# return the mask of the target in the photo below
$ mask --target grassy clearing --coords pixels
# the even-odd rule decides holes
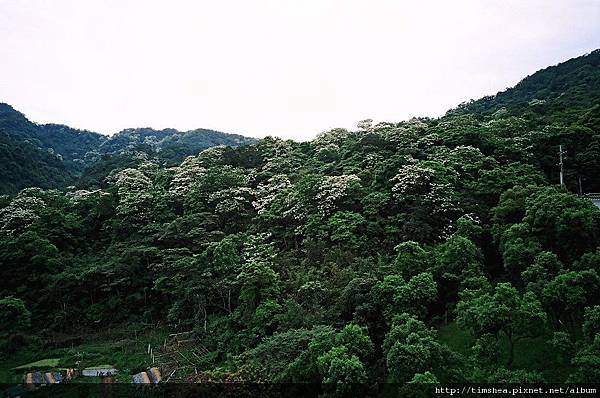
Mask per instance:
[[[55,367],[59,364],[60,360],[59,358],[50,358],[41,360],[29,363],[13,368],[16,370],[29,370],[46,369]]]
[[[475,340],[467,333],[459,328],[458,324],[451,322],[446,325],[441,327],[438,331],[438,339],[456,352],[466,356],[469,355],[471,347]]]
[[[113,329],[93,335],[87,337],[85,343],[70,347],[61,347],[49,349],[30,347],[23,349],[8,357],[0,359],[0,383],[19,383],[24,373],[29,370],[44,370],[64,368],[113,367],[119,371],[118,381],[131,382],[131,375],[147,369],[151,364],[151,360],[147,352],[148,343],[155,347],[163,343],[169,332],[162,328],[148,328],[144,331],[131,336],[128,329]],[[93,383],[99,381],[89,377],[82,377],[81,383]]]

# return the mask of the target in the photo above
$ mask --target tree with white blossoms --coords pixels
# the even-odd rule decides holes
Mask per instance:
[[[317,194],[316,195],[317,206],[320,213],[324,216],[330,214],[336,210],[337,206],[343,199],[347,198],[355,191],[361,189],[361,180],[357,175],[351,174],[350,175],[330,176],[325,176],[319,185]]]
[[[169,193],[177,197],[184,197],[193,187],[206,173],[206,169],[203,165],[199,157],[189,156],[180,165],[171,169],[174,174],[169,187]]]
[[[239,305],[240,303],[240,312],[243,317],[249,316],[254,312],[258,305],[268,299],[276,297],[280,290],[280,277],[272,268],[273,260],[275,257],[275,248],[273,243],[266,243],[269,237],[269,233],[261,233],[261,234],[249,236],[244,246],[244,257],[245,261],[237,278],[240,288]]]
[[[220,216],[224,223],[231,221],[231,217],[239,216],[241,220],[248,211],[252,210],[252,202],[254,198],[253,190],[249,185],[254,176],[245,169],[234,167],[227,165],[222,166],[218,165],[206,169],[199,178],[195,179],[191,186],[187,189],[185,197],[183,198],[184,212],[188,214],[194,213],[211,212]]]
[[[401,149],[403,152],[415,150],[422,145],[421,140],[428,135],[427,134],[428,124],[419,119],[411,119],[411,120],[392,125],[385,125],[380,128],[376,125],[376,130],[386,141],[394,144],[396,148]]]
[[[397,199],[401,201],[406,200],[412,200],[418,198],[425,202],[435,206],[436,212],[441,213],[457,208],[454,196],[455,187],[458,180],[458,173],[452,169],[438,162],[428,161],[422,161],[416,163],[404,165],[398,171],[395,177],[391,178],[393,183],[392,192]]]
[[[433,179],[435,173],[434,169],[420,163],[415,164],[408,164],[401,167],[396,175],[392,180],[393,184],[392,191],[396,197],[401,198],[406,195],[410,195],[419,194],[427,192]]]
[[[45,203],[43,199],[32,194],[35,189],[26,189],[17,195],[8,205],[0,210],[0,231],[6,234],[13,235],[21,233],[27,229],[31,225],[40,219],[39,212],[45,207]]]
[[[372,130],[373,123],[373,119],[368,118],[360,121],[357,124],[357,128],[360,130],[365,130],[367,131]]]
[[[198,158],[201,162],[201,164],[208,167],[220,164],[222,164],[223,156],[227,149],[226,145],[219,145],[217,146],[211,147],[202,151],[198,156]]]
[[[64,195],[74,204],[86,203],[90,201],[94,201],[100,197],[107,197],[111,195],[107,192],[103,191],[99,189],[93,190],[89,190],[84,189],[68,192]]]
[[[109,177],[109,182],[116,188],[119,201],[116,209],[118,215],[134,224],[144,223],[150,220],[152,215],[152,204],[153,200],[152,185],[152,180],[144,173],[138,169],[127,168]]]
[[[271,174],[281,174],[287,172],[291,169],[297,168],[301,165],[293,144],[292,140],[285,140],[275,137],[267,137],[258,144],[259,151],[263,153],[262,158],[263,163],[262,171]]]
[[[255,197],[254,189],[247,187],[240,187],[239,186],[218,191],[210,194],[208,200],[208,202],[214,209],[215,214],[231,219],[243,217],[252,207],[251,205]]]
[[[420,241],[438,241],[444,238],[442,233],[446,225],[461,213],[459,194],[456,186],[459,175],[451,168],[439,162],[431,161],[420,161],[402,166],[391,180],[393,184],[391,191],[397,202],[403,210],[404,214],[402,219],[405,238]]]
[[[259,184],[256,190],[256,200],[251,203],[260,216],[264,214],[270,207],[274,201],[277,194],[290,187],[291,187],[291,183],[287,175],[277,174],[268,179],[266,182]]]
[[[338,145],[333,143],[330,143],[323,146],[318,147],[316,150],[319,159],[323,161],[330,162],[339,159],[339,153],[340,149]]]
[[[351,132],[343,128],[336,128],[319,134],[312,142],[316,149],[322,148],[332,144],[336,145],[338,147],[344,144],[345,140],[353,136],[357,136],[355,132]]]

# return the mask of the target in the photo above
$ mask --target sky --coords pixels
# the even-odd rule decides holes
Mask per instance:
[[[439,116],[460,103],[504,90],[536,71],[600,47],[600,0],[442,0],[438,1],[364,0],[194,0],[115,0],[0,0],[0,102],[7,102],[37,123],[60,123],[109,135],[130,127],[176,128],[182,130],[206,128],[258,137],[270,135],[304,141],[335,127],[354,128],[358,120],[399,121],[415,116]]]

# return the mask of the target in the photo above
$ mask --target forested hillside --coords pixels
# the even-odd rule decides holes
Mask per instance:
[[[89,181],[88,175],[93,174],[96,181],[105,179],[107,174],[96,175],[99,170],[106,169],[109,164],[112,170],[121,166],[126,167],[132,159],[142,157],[152,159],[163,165],[172,165],[182,161],[186,156],[196,155],[203,150],[217,145],[236,146],[254,143],[256,139],[211,130],[201,129],[183,132],[174,129],[156,130],[148,128],[124,130],[110,137],[88,131],[74,129],[67,126],[55,124],[37,124],[30,121],[22,114],[7,104],[0,103],[0,164],[5,165],[0,170],[0,193],[14,193],[24,187],[64,188],[69,185]],[[80,180],[82,173],[84,178]]]
[[[113,171],[108,162],[85,178],[87,189],[49,190],[30,188],[0,199],[0,330],[5,337],[3,350],[9,358],[56,334],[73,334],[140,324],[175,332],[191,331],[202,356],[188,356],[192,364],[176,368],[178,380],[298,382],[324,383],[324,391],[341,395],[349,392],[346,382],[361,383],[375,392],[378,383],[527,382],[598,382],[600,371],[600,210],[579,193],[600,192],[600,51],[538,72],[504,93],[460,106],[439,119],[417,118],[397,123],[361,122],[356,130],[333,129],[306,143],[267,137],[250,146],[209,148],[178,163],[179,151],[165,159],[155,156],[122,157],[127,166]],[[558,185],[558,145],[568,151],[564,161],[566,188]],[[129,143],[158,145],[145,139],[146,130],[135,130]],[[119,136],[100,145],[111,146],[123,138]]]

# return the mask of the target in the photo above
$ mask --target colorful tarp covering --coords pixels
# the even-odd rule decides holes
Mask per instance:
[[[62,382],[62,375],[58,372],[32,372],[25,375],[23,380],[25,384],[34,384],[41,385],[50,384],[54,384]]]
[[[153,383],[156,384],[160,382],[162,378],[161,374],[158,368],[154,367],[145,372],[141,372],[132,376],[134,384],[149,384]]]

